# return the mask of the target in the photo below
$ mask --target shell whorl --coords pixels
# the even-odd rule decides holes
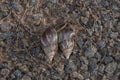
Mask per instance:
[[[59,33],[59,46],[61,50],[63,53],[63,55],[67,58],[65,59],[69,59],[70,54],[71,55],[73,47],[74,47],[74,42],[73,38],[75,35],[74,30],[73,32],[72,28],[68,27],[66,28],[60,32]]]
[[[56,31],[53,27],[49,27],[49,28],[45,30],[41,37],[41,46],[44,51],[44,52],[47,56],[49,61],[53,61],[52,60],[57,50],[58,46],[57,42],[58,40],[57,32]]]

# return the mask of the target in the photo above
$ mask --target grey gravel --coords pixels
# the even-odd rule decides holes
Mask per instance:
[[[88,70],[90,71],[94,71],[94,70],[97,66],[97,60],[96,59],[92,59],[89,61]]]
[[[81,73],[83,75],[84,79],[86,79],[90,77],[90,73],[88,72],[83,71],[85,72]]]
[[[5,22],[1,24],[0,25],[0,29],[3,31],[9,31],[11,28],[11,26],[9,22]]]
[[[0,39],[4,39],[3,40],[7,38],[9,38],[7,37],[11,34],[9,33],[11,32],[7,31],[1,34],[0,35]]]
[[[97,42],[99,43],[97,43],[100,48],[102,48],[106,46],[106,42],[104,38],[103,40],[99,41]]]
[[[112,32],[110,35],[111,38],[113,39],[117,39],[118,35],[119,35],[118,32]]]
[[[102,56],[101,55],[101,54],[97,52],[95,55],[95,58],[99,61],[100,61]]]
[[[98,67],[98,71],[102,73],[104,72],[105,66],[104,64],[100,64]]]
[[[79,38],[81,39],[77,39],[76,41],[79,47],[79,48],[83,48],[82,47],[84,43],[83,39]]]
[[[0,80],[120,80],[120,24],[120,0],[11,0],[0,0]],[[72,38],[75,42],[74,47],[72,51],[71,57],[69,59],[65,59],[62,53],[58,46],[55,56],[51,62],[46,61],[47,58],[44,52],[41,48],[41,44],[40,40],[41,38],[41,34],[49,27],[54,27],[57,32],[62,31],[59,29],[64,29],[63,27],[67,28],[69,25],[75,32],[74,38]],[[48,37],[44,40],[49,40]]]
[[[83,80],[84,79],[82,75],[80,73],[74,72],[73,72],[71,76],[80,80]]]
[[[109,6],[109,4],[108,0],[101,0],[101,5],[105,7]]]
[[[97,51],[94,51],[90,48],[85,51],[85,56],[91,58],[89,57],[93,57],[96,52]]]
[[[119,63],[117,68],[120,69],[120,63]]]
[[[82,64],[87,64],[87,66],[89,62],[88,61],[86,57],[82,56],[81,55],[80,60]]]
[[[105,57],[104,59],[104,63],[107,64],[113,61],[113,58],[111,57]]]
[[[35,5],[37,4],[37,0],[30,0],[30,5],[36,6]]]
[[[8,69],[2,69],[0,73],[2,76],[6,76],[7,77],[10,72],[10,70]]]
[[[20,70],[15,70],[13,74],[14,74],[15,77],[19,79],[20,78],[22,77],[22,74]]]
[[[81,20],[83,24],[87,25],[88,20],[89,19],[85,17],[81,17]]]
[[[23,75],[22,80],[30,80],[32,79],[28,76],[24,76]]]
[[[105,71],[106,72],[109,74],[115,73],[113,72],[115,71],[117,67],[117,63],[116,62],[112,62],[110,63],[106,66]]]
[[[66,67],[65,65],[65,73],[70,73],[75,70],[77,69],[77,67],[74,63],[74,62],[70,60],[69,62],[65,63]]]

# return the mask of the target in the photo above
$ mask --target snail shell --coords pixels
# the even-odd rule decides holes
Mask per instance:
[[[42,35],[41,38],[41,46],[44,51],[44,52],[46,55],[48,59],[48,61],[52,61],[53,58],[58,48],[58,41],[57,43],[58,39],[57,32],[56,31],[53,27],[49,27],[49,29],[48,27]]]
[[[58,35],[59,39],[59,46],[61,50],[63,53],[63,55],[67,58],[65,59],[69,59],[70,56],[72,52],[73,46],[74,48],[74,43],[75,43],[73,38],[75,35],[75,34],[72,28],[68,27],[66,27],[66,28],[59,32],[59,37]]]

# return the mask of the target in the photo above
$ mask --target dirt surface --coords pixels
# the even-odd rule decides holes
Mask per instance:
[[[0,80],[120,80],[120,0],[0,0]],[[46,60],[47,58],[42,48],[41,49],[40,39],[41,35],[48,27],[53,26],[58,32],[66,23],[70,24],[75,31],[76,35],[74,40],[75,44],[69,59],[66,59],[58,47],[58,49],[52,61],[48,63]]]

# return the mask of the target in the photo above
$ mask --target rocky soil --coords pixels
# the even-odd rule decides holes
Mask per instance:
[[[120,80],[120,0],[0,0],[0,80]],[[73,49],[69,59],[68,60],[63,56],[62,52],[58,50],[52,62],[48,63],[46,60],[46,56],[43,51],[40,44],[40,38],[41,34],[45,31],[45,29],[51,26],[58,30],[66,23],[70,23],[71,26],[76,30],[75,43],[74,49]]]

